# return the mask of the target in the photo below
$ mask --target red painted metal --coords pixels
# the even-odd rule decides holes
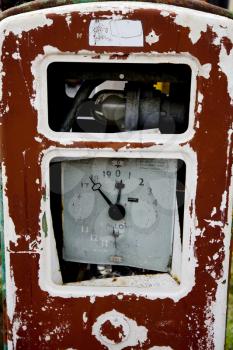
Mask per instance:
[[[198,165],[197,172],[198,177],[196,199],[190,212],[195,208],[197,228],[202,234],[196,238],[194,250],[197,261],[195,272],[195,285],[188,294],[176,302],[170,298],[152,300],[134,295],[124,295],[122,301],[115,295],[95,298],[95,303],[91,302],[89,297],[79,297],[65,298],[43,291],[39,284],[39,275],[40,246],[44,234],[40,228],[41,199],[45,192],[42,182],[41,164],[44,152],[50,147],[81,149],[104,149],[111,148],[117,151],[125,147],[133,151],[135,149],[156,147],[156,137],[153,143],[95,142],[83,142],[78,138],[69,145],[62,142],[57,134],[57,141],[52,140],[37,131],[38,120],[41,116],[31,102],[34,95],[34,79],[30,65],[40,55],[44,55],[44,46],[56,47],[62,53],[77,53],[81,50],[93,51],[88,42],[89,21],[94,18],[105,18],[112,15],[111,11],[90,12],[79,14],[78,7],[70,12],[68,6],[64,14],[58,13],[53,9],[47,11],[45,17],[53,23],[49,26],[38,27],[18,34],[7,29],[7,19],[2,21],[2,72],[4,72],[2,83],[1,117],[1,155],[6,174],[5,193],[8,200],[9,214],[18,237],[17,242],[11,241],[8,247],[11,273],[14,278],[16,295],[13,319],[8,318],[7,327],[8,340],[18,349],[100,349],[104,348],[92,334],[92,326],[100,315],[114,309],[148,329],[147,341],[132,348],[148,349],[157,346],[169,346],[173,349],[214,349],[214,340],[210,337],[207,325],[206,309],[211,301],[215,302],[219,278],[223,275],[224,247],[224,233],[222,227],[209,225],[207,220],[214,206],[218,209],[211,219],[228,225],[228,206],[221,211],[222,195],[225,190],[228,204],[232,161],[232,143],[228,133],[232,126],[233,118],[233,109],[227,89],[227,77],[219,69],[220,46],[212,45],[214,32],[212,27],[201,33],[199,40],[193,44],[189,36],[189,29],[174,22],[175,13],[165,17],[160,15],[160,10],[139,8],[125,14],[119,11],[123,18],[142,20],[144,33],[150,33],[155,23],[159,31],[159,41],[151,46],[146,42],[143,48],[130,47],[121,47],[119,55],[116,47],[95,47],[93,54],[95,58],[104,51],[113,60],[136,53],[148,54],[155,49],[157,53],[172,52],[181,53],[186,52],[198,59],[201,65],[211,62],[212,66],[209,80],[202,76],[197,76],[197,89],[204,95],[202,111],[198,113],[198,100],[195,106],[195,135],[180,146],[188,145],[196,152]],[[103,331],[108,338],[118,342],[121,330],[106,323]],[[233,45],[229,38],[224,37],[221,43],[228,52],[232,51]],[[67,27],[66,16],[69,12],[71,24]],[[211,313],[207,319],[214,323],[214,317]],[[88,317],[88,323],[83,321],[84,312]],[[16,51],[21,59],[11,57]],[[216,277],[210,275],[207,264]],[[218,259],[213,259],[214,253],[218,253]],[[77,26],[79,22],[78,32],[82,34],[77,37]]]

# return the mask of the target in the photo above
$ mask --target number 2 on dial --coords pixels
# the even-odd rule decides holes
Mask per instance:
[[[144,179],[143,178],[139,178],[139,184],[140,186],[144,186]]]

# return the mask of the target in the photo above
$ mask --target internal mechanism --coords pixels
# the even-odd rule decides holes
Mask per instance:
[[[105,133],[126,132],[140,130],[153,130],[166,134],[175,134],[184,132],[187,128],[188,124],[189,100],[190,91],[191,71],[187,65],[163,64],[119,64],[67,63],[52,63],[48,69],[48,90],[49,124],[52,129],[59,132],[98,132]]]
[[[114,90],[102,90],[94,94],[92,98],[89,97],[89,93],[98,82],[94,81],[88,81],[81,86],[74,99],[74,106],[68,114],[60,130],[66,132],[71,130],[76,131],[85,130],[85,122],[91,118],[94,122],[98,124],[100,130],[104,131],[108,130],[114,132],[118,130],[119,132],[128,131],[154,129],[159,129],[161,133],[174,133],[177,125],[184,123],[185,115],[185,107],[184,103],[180,103],[151,86],[148,87],[147,84],[127,82],[125,85],[124,90],[120,91]]]

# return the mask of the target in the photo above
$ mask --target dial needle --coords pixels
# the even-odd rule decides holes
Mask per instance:
[[[89,177],[93,185],[92,188],[93,191],[98,191],[107,203],[109,206],[109,208],[108,213],[111,219],[117,221],[121,220],[125,217],[126,211],[125,213],[125,208],[120,204],[118,202],[120,199],[121,193],[121,189],[119,189],[118,197],[117,200],[116,204],[113,204],[110,200],[104,193],[101,189],[101,186],[103,186],[99,183],[95,183],[92,177]],[[121,186],[119,187],[122,187],[122,183]]]
[[[93,185],[92,188],[93,191],[99,191],[99,192],[108,204],[109,206],[113,206],[113,204],[110,200],[103,192],[101,189],[101,186],[103,186],[99,183],[95,183],[91,177],[88,178],[91,180],[91,181]]]
[[[113,229],[113,232],[112,232],[114,239],[114,244],[116,250],[117,248],[117,238],[119,235],[119,233],[115,231],[114,227]]]
[[[119,204],[121,197],[121,192],[122,190],[125,186],[123,182],[122,183],[122,179],[120,182],[116,182],[115,187],[117,190],[118,188],[118,192],[116,204]]]

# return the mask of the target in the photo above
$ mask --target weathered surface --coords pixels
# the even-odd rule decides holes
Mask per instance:
[[[233,60],[233,22],[225,18],[167,5],[149,4],[124,4],[120,2],[113,4],[78,5],[45,10],[6,19],[1,22],[1,80],[2,88],[1,111],[1,152],[3,168],[4,202],[4,226],[6,250],[7,280],[8,348],[12,349],[137,349],[156,349],[165,345],[169,349],[223,349],[229,251],[231,202],[229,196],[231,181],[232,153],[233,84],[232,80]],[[57,286],[51,282],[50,263],[48,256],[52,231],[43,232],[42,223],[43,213],[50,221],[50,216],[45,204],[48,185],[43,162],[57,150],[73,152],[77,156],[98,154],[119,156],[128,152],[146,153],[153,157],[174,151],[187,162],[186,201],[181,283],[178,291],[168,290],[160,294],[153,290],[142,291],[135,287],[135,291],[124,289],[84,289],[76,287]],[[105,141],[73,134],[67,136],[51,133],[46,126],[46,108],[41,85],[46,78],[45,71],[41,67],[44,59],[64,53],[76,61],[82,56],[85,60],[140,60],[144,62],[172,61],[189,62],[193,69],[193,85],[191,98],[189,131],[184,136],[149,135],[136,142],[134,138],[122,142],[118,137],[109,135]],[[90,47],[88,39],[89,23],[94,19],[134,19],[142,21],[145,40],[144,47]],[[148,42],[146,38],[153,30],[158,40]]]
[[[104,2],[109,0],[47,0],[25,1],[24,0],[18,1],[6,0],[2,0],[1,4],[1,8],[4,12],[1,14],[1,18],[4,18],[21,13],[33,11],[46,8],[51,7],[61,6],[69,4],[77,4],[93,2]],[[227,17],[232,18],[233,16],[231,12],[227,10],[222,8],[208,3],[208,1],[202,0],[151,0],[150,2],[153,3],[173,5],[181,7],[188,8],[209,13],[217,14],[223,16]],[[141,2],[148,2],[147,0],[141,0]],[[112,0],[117,1],[119,0]]]

